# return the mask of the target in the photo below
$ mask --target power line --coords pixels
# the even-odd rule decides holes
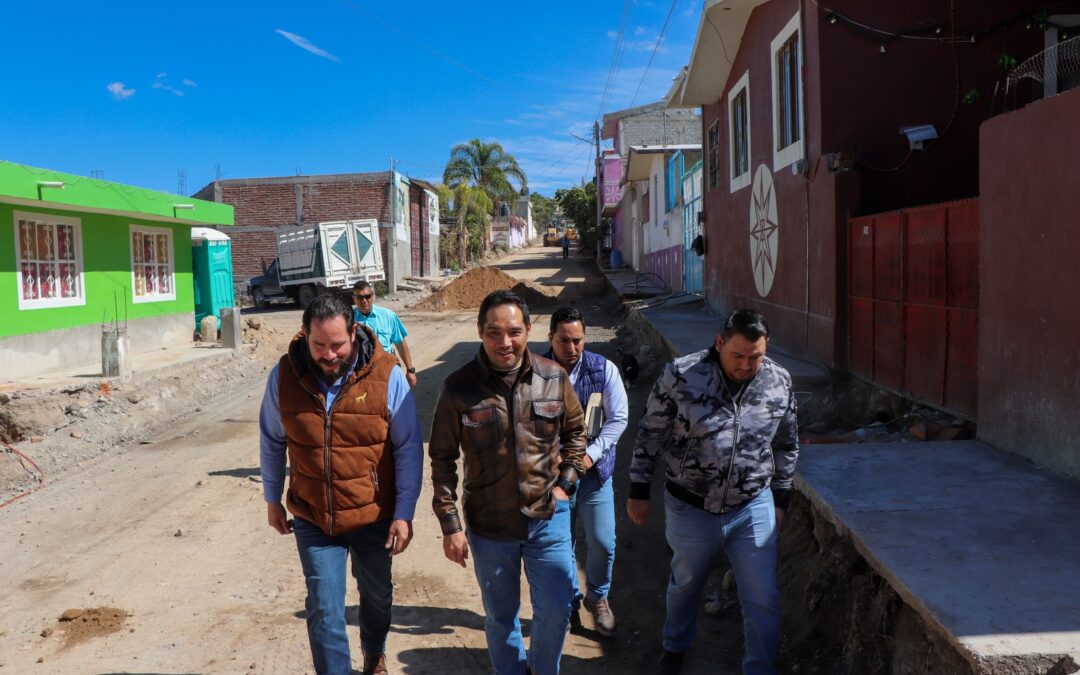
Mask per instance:
[[[633,97],[629,107],[633,107],[655,58],[657,52],[663,40],[671,18],[678,4],[679,0],[673,0],[670,8],[662,28],[659,34],[648,63]]]
[[[613,90],[622,56],[625,32],[629,19],[632,4],[632,0],[624,0],[617,37],[613,48],[612,57],[597,113],[593,118],[598,119],[609,101],[610,94]]]

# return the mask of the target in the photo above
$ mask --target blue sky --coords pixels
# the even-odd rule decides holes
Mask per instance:
[[[452,145],[475,137],[501,142],[522,164],[534,190],[547,194],[592,174],[590,147],[570,134],[591,138],[624,7],[623,0],[486,3],[393,3],[358,0],[159,2],[148,0],[99,3],[63,0],[5,6],[7,59],[0,59],[0,75],[5,91],[0,109],[0,159],[84,175],[100,170],[106,179],[175,193],[180,169],[185,169],[188,194],[216,178],[235,178],[386,170],[394,156],[402,173],[438,181]],[[605,112],[628,107],[641,84],[635,106],[662,98],[678,68],[688,60],[701,8],[701,0],[678,0],[660,50],[642,82],[658,34],[672,5],[670,1],[631,0],[621,61]]]

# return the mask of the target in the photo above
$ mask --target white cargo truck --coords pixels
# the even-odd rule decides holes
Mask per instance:
[[[273,296],[287,296],[297,301],[301,308],[306,308],[317,295],[331,289],[346,292],[357,281],[362,279],[372,282],[386,279],[378,236],[378,222],[372,219],[325,222],[313,225],[284,228],[278,234],[278,259],[267,273],[250,281],[251,294],[257,305],[265,306]]]

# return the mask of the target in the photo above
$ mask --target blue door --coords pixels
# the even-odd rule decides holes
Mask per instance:
[[[698,214],[702,211],[702,162],[698,160],[684,175],[681,186],[683,199],[683,229],[684,251],[683,261],[684,289],[688,292],[703,293],[703,257],[696,254],[691,247],[694,240],[702,232]]]

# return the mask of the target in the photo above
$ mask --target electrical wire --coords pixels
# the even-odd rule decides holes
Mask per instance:
[[[37,481],[36,485],[0,503],[0,508],[6,507],[10,504],[31,494],[41,488],[45,482],[45,474],[38,464],[28,456],[13,446],[3,442],[2,444],[6,450],[17,455],[20,459],[20,464],[23,461],[28,462],[32,465],[39,475],[33,479]],[[33,473],[27,469],[28,473],[33,477]],[[24,463],[22,468],[26,469]]]
[[[657,51],[662,43],[672,16],[680,0],[673,0],[670,8],[653,49],[649,60],[631,102],[629,107],[633,107],[654,61]]]
[[[625,32],[626,27],[629,21],[630,11],[633,4],[632,0],[624,0],[617,37],[613,48],[612,57],[597,113],[593,118],[598,120],[609,102],[610,95],[613,90],[622,56]]]

